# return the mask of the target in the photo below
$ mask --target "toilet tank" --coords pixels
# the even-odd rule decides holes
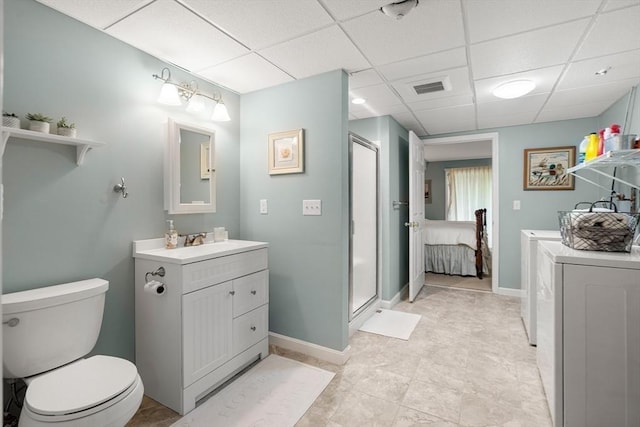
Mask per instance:
[[[105,294],[108,289],[109,282],[98,278],[86,280],[12,293],[2,295],[3,345],[3,378],[23,378],[55,368],[80,358],[89,353],[94,347],[100,332],[104,308]]]

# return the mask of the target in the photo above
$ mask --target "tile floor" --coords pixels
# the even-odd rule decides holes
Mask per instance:
[[[275,353],[335,372],[336,376],[298,423],[298,427],[409,426],[471,426],[539,427],[552,426],[535,362],[535,348],[528,345],[519,315],[520,300],[490,293],[425,286],[414,303],[400,302],[394,309],[421,314],[422,318],[408,341],[361,332],[357,332],[351,337],[352,357],[344,366],[333,365],[304,355],[274,348]],[[168,426],[180,416],[146,398],[141,408],[128,426]]]

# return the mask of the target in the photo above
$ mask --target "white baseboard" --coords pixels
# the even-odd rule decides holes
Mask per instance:
[[[269,345],[275,345],[281,348],[297,352],[338,365],[344,365],[350,357],[350,353],[351,347],[348,345],[343,351],[339,351],[329,348],[272,332],[269,332]]]
[[[381,302],[380,307],[386,309],[391,309],[402,300],[403,296],[408,295],[408,293],[409,283],[407,282],[396,294],[391,300],[381,300]]]
[[[496,294],[508,296],[510,296],[522,298],[522,290],[520,289],[508,288],[502,287],[498,287]]]

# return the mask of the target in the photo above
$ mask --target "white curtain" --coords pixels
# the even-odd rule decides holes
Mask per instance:
[[[491,205],[492,201],[491,190],[491,179],[492,175],[491,166],[476,166],[478,167],[450,168],[445,170],[446,184],[446,219],[452,221],[475,221],[475,210],[483,208],[487,208],[487,237],[491,247]]]

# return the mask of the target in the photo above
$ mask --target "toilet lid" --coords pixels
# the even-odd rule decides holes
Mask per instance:
[[[135,382],[137,377],[137,370],[134,364],[124,359],[106,356],[93,356],[52,371],[34,379],[28,387],[25,397],[25,402],[32,412],[44,415],[61,415],[85,410],[100,404],[120,394]]]

